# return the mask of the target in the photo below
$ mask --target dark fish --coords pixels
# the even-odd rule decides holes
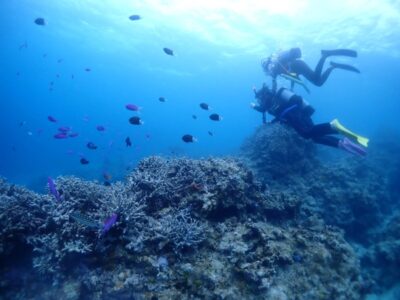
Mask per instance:
[[[222,117],[219,115],[215,113],[213,115],[212,113],[209,117],[210,119],[214,121],[218,121],[222,120]]]
[[[60,133],[54,135],[53,137],[56,139],[66,139],[68,138],[68,134],[64,132],[60,132]]]
[[[47,56],[47,54],[45,53],[41,56],[44,58],[48,57]]]
[[[63,61],[62,57],[61,59],[60,57],[57,61],[57,63],[62,63]]]
[[[193,120],[194,119],[197,119],[197,116],[196,115],[192,115]]]
[[[163,50],[167,55],[174,56],[173,50],[168,48],[163,48]]]
[[[103,185],[104,183],[104,186],[111,186],[111,183],[108,181],[104,181]]]
[[[133,111],[139,111],[140,109],[140,107],[134,104],[127,104],[125,105],[126,109]]]
[[[108,232],[115,223],[116,223],[118,217],[119,216],[115,213],[110,216],[110,217],[105,220],[103,226],[102,231],[102,235],[103,235]]]
[[[86,148],[90,148],[88,149],[94,150],[98,148],[93,142],[88,142],[86,146],[88,147]]]
[[[159,97],[159,101],[162,102],[166,102],[166,101],[165,97]]]
[[[132,21],[136,21],[141,19],[141,16],[139,15],[132,15],[128,18]]]
[[[208,131],[208,134],[211,136],[213,136],[213,133],[210,131]]]
[[[54,196],[57,201],[60,201],[61,199],[60,194],[57,189],[55,183],[51,177],[48,177],[48,185],[50,193]]]
[[[79,213],[71,213],[70,216],[73,220],[87,227],[93,228],[95,229],[99,229],[101,228],[101,224],[89,218],[89,217]]]
[[[28,45],[26,41],[21,45],[19,46],[19,50],[24,49],[25,49],[29,46]]]
[[[96,127],[97,131],[103,132],[104,130],[105,132],[105,127],[101,125],[97,125]]]
[[[208,104],[204,103],[200,103],[200,107],[205,110],[210,110],[210,108]]]
[[[129,123],[133,125],[139,125],[143,124],[143,123],[139,117],[135,116],[133,118],[132,116],[129,120]]]
[[[19,123],[19,127],[24,127],[22,126],[26,125],[27,122],[26,121],[22,121]]]
[[[103,178],[108,181],[112,179],[112,175],[110,173],[106,172],[103,173]]]
[[[84,165],[89,164],[89,161],[87,159],[83,158],[81,158],[80,161],[81,164]]]
[[[182,136],[182,140],[186,143],[191,143],[197,141],[197,139],[191,135],[190,134],[186,134]]]
[[[86,73],[87,72],[91,72],[91,69],[89,68],[85,68]]]
[[[74,74],[72,74],[71,77],[71,79],[74,79]]]
[[[36,18],[34,21],[34,23],[40,26],[45,26],[46,24],[45,19],[43,18]]]
[[[53,116],[49,116],[47,117],[50,122],[56,123],[57,122],[57,118],[56,120]]]
[[[67,126],[61,126],[63,127],[59,127],[58,129],[60,132],[64,132],[65,133],[71,130],[71,127]]]
[[[125,140],[126,145],[127,147],[131,147],[132,145],[130,138],[131,137],[127,137]]]
[[[76,132],[72,132],[74,133],[70,133],[69,136],[69,137],[74,138],[78,136],[80,134]]]

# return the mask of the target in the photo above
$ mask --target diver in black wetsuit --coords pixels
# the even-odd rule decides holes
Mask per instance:
[[[278,75],[284,75],[298,79],[299,75],[304,76],[309,81],[318,86],[322,86],[325,82],[333,70],[337,68],[359,73],[361,72],[356,68],[350,65],[331,62],[329,67],[323,72],[322,72],[326,58],[330,56],[340,56],[357,57],[357,51],[347,49],[325,50],[321,50],[321,57],[314,71],[301,59],[302,54],[300,48],[292,48],[290,49],[271,56],[262,63],[263,70],[273,78],[273,90],[276,90],[276,79]]]
[[[311,118],[314,110],[302,97],[297,95],[288,89],[282,88],[275,92],[271,91],[265,84],[261,89],[255,92],[255,96],[258,100],[258,104],[252,103],[252,107],[256,110],[263,113],[267,112],[276,118],[271,122],[280,122],[285,123],[294,128],[303,138],[310,139],[317,143],[343,149],[351,153],[364,156],[366,153],[365,147],[367,147],[369,140],[352,132],[341,125],[337,119],[334,120],[329,123],[324,123],[315,125]],[[340,139],[334,134],[342,134],[352,139],[344,138]]]

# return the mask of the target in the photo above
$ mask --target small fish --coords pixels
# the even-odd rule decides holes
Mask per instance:
[[[219,115],[215,113],[214,113],[210,115],[209,118],[214,121],[221,121],[222,119],[223,118]]]
[[[132,21],[136,21],[141,19],[141,16],[139,15],[132,15],[128,18]]]
[[[48,57],[47,56],[47,54],[45,53],[41,56],[44,58]]]
[[[51,86],[55,85],[54,84],[54,82],[52,81],[48,84]]]
[[[27,135],[30,136],[34,135],[33,134],[31,131],[27,131]]]
[[[87,72],[91,72],[91,69],[89,68],[85,68],[86,73]]]
[[[111,186],[111,183],[108,181],[104,181],[103,185],[104,183],[104,186],[110,187],[108,186]]]
[[[182,136],[182,140],[186,143],[190,143],[198,141],[197,140],[196,138],[189,134],[186,134]]]
[[[159,97],[159,101],[162,102],[166,102],[166,101],[165,97]]]
[[[201,108],[205,110],[210,110],[211,109],[209,105],[205,103],[200,103],[199,107],[200,105],[200,109]]]
[[[57,122],[57,118],[56,120],[53,116],[48,115],[50,116],[47,117],[50,122],[56,123]]]
[[[127,110],[135,111],[139,111],[141,108],[138,106],[134,104],[126,104],[125,106]]]
[[[131,137],[127,137],[125,140],[126,145],[127,147],[131,147],[132,145],[130,138]]]
[[[97,131],[104,132],[105,131],[105,127],[101,125],[97,125],[96,127]]]
[[[93,142],[88,142],[86,146],[88,147],[86,148],[90,148],[88,149],[94,150],[98,148]]]
[[[68,134],[64,132],[60,132],[60,133],[54,135],[53,137],[56,139],[66,139],[68,138]]]
[[[34,21],[34,23],[40,26],[45,26],[46,24],[46,22],[44,18],[36,18]]]
[[[82,165],[86,165],[90,163],[89,162],[86,158],[82,158],[81,157],[80,162]]]
[[[174,56],[174,54],[173,50],[165,47],[164,49],[163,47],[163,50],[167,55]]]
[[[115,223],[116,223],[118,217],[119,216],[115,213],[110,216],[110,217],[105,220],[103,226],[102,231],[102,235],[103,235],[108,232]]]
[[[62,57],[61,59],[60,57],[57,61],[57,63],[62,63],[63,61]]]
[[[74,79],[74,74],[72,74],[71,77],[71,79]]]
[[[60,78],[60,75],[58,74],[55,75],[57,76],[55,77]]]
[[[25,49],[29,46],[28,45],[26,41],[21,45],[19,46],[19,50],[24,49]]]
[[[19,123],[19,127],[21,127],[25,126],[27,122],[26,121],[22,121]]]
[[[83,116],[82,120],[85,122],[89,122],[89,117],[90,116],[86,115],[84,116]]]
[[[90,228],[99,229],[101,228],[101,224],[91,219],[87,216],[79,213],[71,213],[70,216],[73,220],[85,226]]]
[[[112,179],[112,175],[110,173],[106,172],[103,173],[103,178],[108,181]]]
[[[74,138],[80,135],[78,134],[80,133],[74,132],[73,132],[68,135],[68,136],[72,138]]]
[[[208,131],[208,134],[211,136],[213,136],[213,133],[210,131]]]
[[[133,118],[132,116],[129,120],[129,123],[133,125],[139,125],[143,124],[143,123],[139,117],[135,116]]]
[[[61,126],[63,127],[59,127],[58,130],[61,132],[65,132],[65,133],[71,130],[71,127],[67,126]]]
[[[145,134],[146,139],[148,139],[148,141],[151,137],[152,136],[148,133]]]
[[[55,183],[51,177],[48,177],[48,185],[50,193],[54,196],[57,201],[60,201],[61,199],[60,193],[58,191],[56,187],[56,185]]]
[[[192,115],[192,118],[196,120],[197,118],[197,116],[196,115]]]

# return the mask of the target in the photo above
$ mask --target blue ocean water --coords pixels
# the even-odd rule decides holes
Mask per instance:
[[[310,190],[303,190],[303,181],[298,180],[299,196],[306,205],[328,205],[320,211],[333,211],[339,215],[331,218],[334,226],[342,226],[346,240],[357,253],[363,276],[362,295],[370,294],[368,299],[398,299],[398,269],[390,267],[396,262],[397,229],[400,213],[397,207],[399,166],[396,145],[389,144],[393,136],[397,144],[400,131],[397,121],[400,110],[399,72],[400,68],[400,3],[396,0],[355,0],[351,1],[285,0],[278,1],[236,0],[207,1],[157,0],[130,1],[126,0],[2,0],[0,4],[1,27],[0,76],[0,176],[11,182],[48,195],[48,177],[71,175],[84,179],[116,182],[125,178],[141,159],[151,156],[222,157],[238,154],[243,143],[262,123],[261,115],[249,106],[255,100],[253,90],[272,80],[261,69],[261,62],[273,53],[295,47],[301,47],[303,59],[313,68],[319,60],[322,49],[350,48],[357,51],[359,57],[331,57],[327,60],[356,66],[361,74],[335,69],[325,84],[319,88],[305,81],[311,93],[296,85],[295,90],[315,108],[313,119],[317,124],[337,119],[348,128],[370,138],[370,148],[375,151],[372,159],[358,160],[347,153],[337,151],[349,165],[316,170]],[[33,269],[33,258],[42,258],[30,248],[36,241],[12,240],[5,232],[0,268],[9,272],[1,277],[0,299],[9,282],[14,282],[17,291],[22,278],[29,278],[17,273]],[[53,229],[52,235],[69,244],[72,236],[55,235],[67,228],[74,230],[76,224],[67,220],[70,212],[59,210],[65,213],[56,230],[51,222],[36,233],[40,238]],[[177,259],[166,250],[161,248],[150,253],[172,269],[185,261]],[[3,204],[10,199],[11,207],[30,198],[8,186],[2,193]],[[291,268],[301,265],[306,271],[311,252],[296,249]],[[392,163],[381,187],[375,177],[368,182],[368,172],[384,169],[383,161]],[[122,218],[104,240],[117,241],[127,223]],[[73,206],[70,211],[103,221],[107,219],[97,211],[81,211]],[[60,127],[70,127],[76,137],[56,139]],[[357,240],[357,230],[371,220],[368,238]],[[4,262],[11,257],[12,265],[21,253],[26,256],[21,269]],[[320,178],[330,178],[337,170],[338,176],[330,181],[325,191],[318,185]],[[103,262],[100,258],[95,266],[82,263],[74,272],[101,266]],[[194,182],[188,186],[193,193],[204,193],[203,186]],[[37,209],[49,204],[37,195],[32,201]],[[181,137],[188,133],[198,140],[193,143],[185,143]],[[129,266],[137,258],[135,254],[116,268]],[[73,179],[56,179],[72,190]],[[135,115],[144,122],[140,125],[130,124],[129,119]],[[213,122],[209,117],[211,113],[219,113],[223,120]],[[234,231],[234,222],[221,231],[228,235]],[[185,216],[184,211],[181,216],[190,225],[196,215]],[[128,103],[140,107],[138,112],[125,109]],[[269,295],[280,295],[279,285],[271,289]],[[276,225],[275,230],[292,226],[290,217],[282,227]],[[276,185],[286,193],[286,184],[283,180]],[[121,239],[114,248],[122,249],[126,241]],[[212,107],[208,112],[200,108],[202,102]],[[45,19],[45,26],[34,23],[37,18]],[[279,78],[279,85],[289,87],[289,82]],[[56,209],[48,213],[51,219],[60,212]],[[12,245],[16,252],[7,253],[6,245]],[[380,145],[388,145],[388,151],[379,152]],[[318,299],[318,293],[311,288],[308,293]],[[67,205],[77,204],[69,194]],[[94,143],[98,149],[88,149],[87,143]],[[168,55],[162,48],[172,49],[174,55]],[[267,218],[263,225],[267,227],[274,223]],[[104,253],[90,253],[96,260]],[[92,233],[81,229],[86,239]],[[129,136],[133,146],[127,147],[126,140]],[[213,228],[212,219],[203,221]],[[130,15],[140,15],[135,21],[130,19]],[[88,164],[81,164],[81,158],[88,159]],[[117,277],[110,273],[103,280]],[[163,209],[157,216],[170,213]],[[240,240],[235,240],[235,245],[243,246]],[[350,217],[349,224],[341,218]],[[50,123],[49,116],[58,121]],[[228,250],[221,246],[220,253]],[[91,198],[85,195],[83,202]]]
[[[299,86],[296,90],[316,108],[315,120],[323,122],[337,117],[347,126],[365,135],[372,136],[384,130],[398,130],[396,119],[400,110],[398,85],[399,55],[399,4],[395,1],[295,1],[284,1],[279,4],[269,1],[259,5],[256,1],[222,1],[217,3],[191,4],[187,1],[12,1],[1,1],[2,24],[0,32],[2,42],[0,79],[1,107],[1,152],[0,173],[12,182],[24,184],[35,189],[42,189],[45,177],[66,174],[73,174],[90,179],[102,179],[103,172],[108,172],[116,179],[124,176],[127,167],[132,167],[140,158],[152,154],[180,154],[194,157],[235,153],[245,137],[249,135],[260,122],[260,116],[249,108],[249,102],[253,101],[252,86],[260,87],[267,79],[260,66],[260,61],[278,50],[297,46],[301,47],[304,60],[312,66],[317,63],[321,49],[350,48],[358,50],[359,58],[345,60],[361,69],[361,75],[335,70],[323,88],[311,86],[311,94],[307,94]],[[140,127],[127,123],[130,117],[138,114],[124,109],[128,102],[142,107],[138,115],[145,122]],[[58,141],[52,137],[60,126],[69,126],[80,136]],[[208,119],[209,112],[200,109],[199,102],[205,102],[224,118],[220,123]],[[186,144],[180,139],[186,132],[198,138],[198,143]],[[92,152],[84,146],[91,140],[100,148]],[[83,155],[90,161],[90,165],[80,165],[78,155]],[[36,25],[33,20],[42,16],[46,22],[45,26]],[[129,135],[134,146],[127,149],[123,140]],[[164,47],[172,48],[176,55],[170,57],[163,52]],[[127,17],[133,14],[141,15],[141,20],[132,21]],[[50,114],[59,121],[53,124],[46,119]],[[104,132],[95,131],[98,124],[106,127]],[[158,101],[160,95],[168,99],[164,104]]]

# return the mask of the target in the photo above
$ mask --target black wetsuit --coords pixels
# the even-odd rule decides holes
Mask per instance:
[[[271,75],[273,78],[273,84],[276,85],[276,79],[278,75],[294,73],[298,76],[301,75],[316,86],[322,86],[326,82],[332,71],[336,68],[342,69],[358,73],[361,73],[358,69],[350,65],[331,62],[331,65],[323,73],[322,71],[327,58],[332,55],[340,55],[353,57],[357,57],[357,51],[345,49],[329,50],[323,50],[320,58],[314,70],[309,67],[306,62],[300,59],[301,55],[301,52],[299,48],[292,48],[292,49],[285,51],[279,56],[273,69]]]
[[[324,123],[315,125],[311,117],[314,112],[314,109],[304,101],[302,97],[295,94],[287,89],[281,88],[276,93],[272,94],[265,93],[263,89],[257,92],[256,93],[256,97],[260,99],[260,106],[255,107],[255,109],[261,112],[267,112],[275,117],[274,122],[279,121],[287,124],[293,128],[303,137],[307,139],[311,139],[315,142],[333,147],[338,147],[339,143],[339,138],[331,135],[339,133],[331,127],[330,123]]]

